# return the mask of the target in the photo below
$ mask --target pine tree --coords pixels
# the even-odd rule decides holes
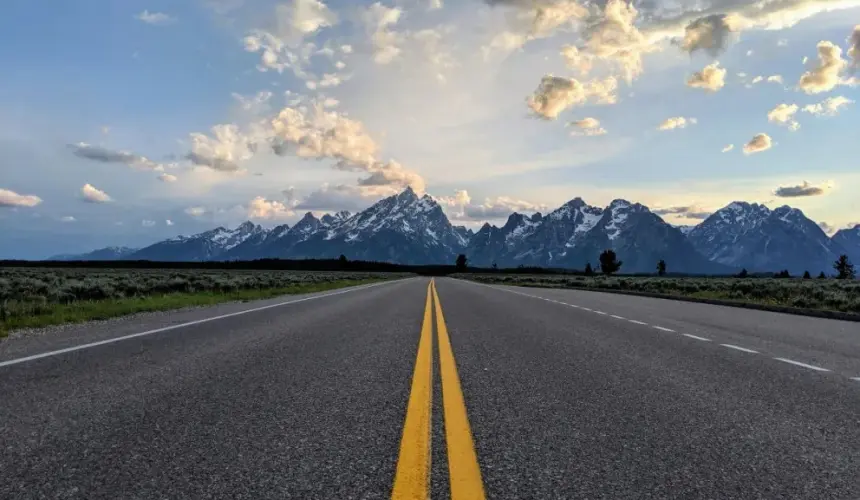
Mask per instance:
[[[811,279],[811,276],[808,270],[806,271],[805,271],[803,275],[803,279]]]
[[[463,254],[459,254],[457,258],[455,263],[456,269],[459,272],[465,272],[467,269],[467,257]]]
[[[746,278],[748,275],[748,271],[744,268],[743,268],[738,275],[738,278]]]
[[[602,252],[599,257],[600,264],[602,272],[607,275],[611,275],[619,270],[624,262],[617,260],[617,255],[613,250],[607,249]]]
[[[818,277],[818,279],[826,279],[827,277],[823,271],[821,271]]]
[[[594,271],[592,267],[590,262],[588,262],[585,267],[584,274],[590,276],[594,274]]]
[[[666,270],[667,268],[665,260],[662,259],[658,262],[657,267],[658,274],[659,276],[663,276],[666,274]]]
[[[856,275],[855,271],[855,267],[848,259],[847,255],[842,254],[838,260],[834,262],[833,266],[837,273],[837,279],[855,279]]]

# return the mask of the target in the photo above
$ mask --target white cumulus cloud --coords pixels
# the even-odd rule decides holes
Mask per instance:
[[[33,195],[23,195],[7,189],[0,189],[0,207],[34,207],[42,203],[42,199],[40,197]]]
[[[687,126],[696,124],[697,120],[694,118],[688,118],[678,116],[680,117],[671,117],[663,121],[657,128],[661,131],[666,131],[681,128],[686,128]]]
[[[687,79],[687,85],[693,88],[699,88],[713,92],[720,90],[725,84],[725,78],[727,70],[719,67],[719,62],[714,63],[706,66],[703,70],[695,72]]]
[[[758,133],[751,140],[744,145],[743,150],[744,154],[752,154],[765,151],[771,148],[773,144],[771,137],[764,133]]]
[[[847,62],[842,57],[842,49],[831,42],[827,41],[822,41],[817,44],[818,57],[818,61],[816,65],[801,76],[798,84],[801,90],[808,94],[815,94],[829,91],[841,83],[840,73],[847,67]]]
[[[594,136],[605,135],[608,131],[600,126],[600,121],[592,117],[587,117],[583,119],[574,121],[569,123],[568,126],[575,127],[571,135],[576,136]]]
[[[88,183],[84,185],[81,189],[81,194],[84,201],[91,203],[106,203],[112,201],[112,199],[108,194],[101,190],[100,190]]]
[[[611,77],[601,80],[594,80],[583,83],[575,79],[547,75],[543,77],[539,86],[527,100],[528,107],[536,114],[546,119],[551,120],[557,118],[560,113],[573,106],[585,104],[590,101],[601,104],[611,104],[617,102],[617,82],[615,78]]]
[[[788,129],[795,131],[799,129],[800,125],[794,118],[799,109],[799,107],[795,104],[790,104],[781,103],[767,113],[768,121],[790,128]]]
[[[830,97],[821,102],[804,106],[802,111],[819,116],[835,116],[844,107],[855,102],[843,96],[833,96],[835,97]]]

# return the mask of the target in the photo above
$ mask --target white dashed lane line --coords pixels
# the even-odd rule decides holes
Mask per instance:
[[[688,334],[684,333],[683,336],[697,340],[709,342],[712,340],[707,338],[706,338],[690,334]]]
[[[797,366],[803,367],[809,369],[822,372],[829,372],[830,370],[828,369],[800,362],[784,358],[775,357],[774,359]]]
[[[758,351],[734,345],[728,344],[720,344],[721,346],[740,351],[748,353],[757,354],[759,354]]]
[[[650,326],[655,329],[667,332],[677,333],[675,330],[657,325],[651,325],[642,321],[631,319],[627,319],[621,316],[591,309],[587,307],[546,298],[514,291],[501,289],[518,295],[540,299],[545,301],[568,306],[621,320],[625,320],[634,324],[646,326]],[[820,372],[831,372],[829,369],[792,360],[787,358],[773,357],[773,359],[789,364]],[[760,354],[758,351],[744,347],[731,344],[725,344],[721,343],[720,346],[750,354]],[[704,342],[712,342],[712,339],[691,334],[685,333],[681,333],[680,335],[696,340]],[[860,382],[860,377],[849,377],[850,380]],[[484,286],[490,287],[489,285],[481,284]]]

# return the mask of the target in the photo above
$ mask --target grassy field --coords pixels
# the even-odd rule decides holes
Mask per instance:
[[[485,283],[519,286],[592,289],[599,290],[620,290],[656,294],[711,299],[805,309],[825,310],[860,314],[860,281],[853,280],[817,279],[731,278],[630,277],[526,275],[477,274],[457,274],[458,277]]]
[[[0,338],[13,329],[104,319],[140,312],[169,310],[189,306],[209,305],[228,301],[264,299],[281,295],[316,292],[406,276],[392,273],[346,272],[198,270],[78,269],[3,268],[0,271]]]

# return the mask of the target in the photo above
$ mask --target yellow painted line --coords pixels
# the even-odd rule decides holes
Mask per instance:
[[[430,499],[431,436],[433,336],[432,329],[431,282],[428,286],[423,322],[404,425],[391,499],[402,500]]]
[[[451,344],[434,281],[430,280],[435,304],[436,325],[439,347],[439,353],[445,426],[451,495],[451,500],[481,500],[485,498],[485,494],[473,439],[468,420],[466,408]]]

